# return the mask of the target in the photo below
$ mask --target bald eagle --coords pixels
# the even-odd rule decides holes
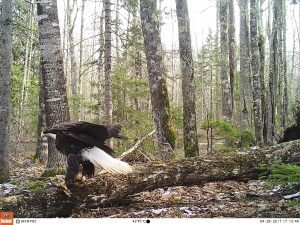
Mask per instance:
[[[95,172],[95,166],[99,166],[110,173],[115,173],[126,174],[132,172],[131,166],[127,163],[113,157],[113,150],[105,144],[105,141],[111,138],[127,139],[125,136],[120,135],[121,125],[101,125],[84,122],[80,122],[76,123],[63,123],[44,130],[43,134],[54,139],[58,151],[67,156],[67,171],[65,180],[67,184],[69,183],[73,183],[80,170],[80,165],[82,165],[82,175],[89,178],[94,176]]]

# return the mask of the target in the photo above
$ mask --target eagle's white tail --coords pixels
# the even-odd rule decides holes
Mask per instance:
[[[102,150],[96,147],[91,148],[82,150],[82,154],[83,158],[90,161],[96,166],[100,166],[107,171],[111,173],[115,173],[126,174],[132,172],[132,170],[131,166],[127,163],[112,157],[108,154]]]

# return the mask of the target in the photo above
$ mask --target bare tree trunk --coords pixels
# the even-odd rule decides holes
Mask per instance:
[[[299,67],[300,63],[300,22],[298,26],[297,25],[298,29],[298,43],[299,49],[298,58],[299,62],[297,63],[299,63],[298,68],[298,74],[297,78],[298,76],[296,83],[297,81],[296,92],[295,99],[300,99],[300,65]],[[298,4],[299,6],[298,14],[299,16],[299,22],[300,20],[300,4]]]
[[[278,45],[278,5],[277,1],[273,1],[273,22],[271,35],[270,42],[270,52],[269,75],[269,80],[267,96],[267,101],[266,110],[267,114],[266,118],[267,130],[267,143],[269,144],[273,144],[274,131],[275,125],[275,121],[276,99],[277,84],[278,74],[278,57],[277,53]]]
[[[246,130],[251,128],[252,119],[251,114],[252,116],[251,97],[251,81],[250,74],[251,76],[250,59],[250,51],[249,28],[248,24],[249,22],[249,11],[248,0],[239,0],[240,14],[240,125],[242,130]]]
[[[0,28],[1,32],[0,41],[0,128],[1,126],[0,133],[0,183],[4,182],[9,181],[10,177],[9,170],[9,158],[8,158],[10,150],[9,145],[9,132],[11,100],[11,77],[12,55],[12,0],[7,0],[2,2],[2,9],[0,21]]]
[[[119,16],[120,12],[120,5],[119,1],[121,0],[116,0],[116,4],[115,8],[116,6],[115,13],[116,14],[115,21],[116,19],[115,24],[115,35],[116,47],[115,45],[116,51],[116,56],[118,60],[120,56],[119,41],[119,35],[120,23],[119,19],[120,15]],[[130,22],[129,20],[128,23]],[[128,33],[128,30],[127,31]]]
[[[217,64],[216,69],[215,88],[215,113],[214,117],[217,119],[218,119],[221,111],[221,106],[220,101],[221,103],[221,98],[222,94],[220,92],[220,65],[219,65],[221,61],[220,58],[219,36],[220,34],[220,9],[219,11],[220,5],[220,0],[216,0],[216,8],[217,6],[216,15],[216,25],[215,44],[215,48],[214,50],[216,54],[216,58]]]
[[[102,109],[102,87],[103,71],[103,63],[104,45],[104,28],[103,30],[104,22],[104,8],[103,8],[101,13],[100,20],[100,25],[99,44],[99,49],[98,68],[98,94],[97,98],[98,102],[98,122],[101,123],[102,121],[103,120],[101,115]]]
[[[287,58],[286,51],[287,53],[286,42],[286,3],[284,0],[282,3],[282,30],[283,50],[283,61],[282,59],[283,67],[283,91],[282,110],[282,116],[283,114],[282,121],[282,126],[284,130],[287,128],[288,110],[288,103],[289,97],[288,99],[288,94],[287,69]]]
[[[197,132],[196,120],[195,99],[195,92],[194,69],[192,51],[191,42],[190,27],[187,0],[176,0],[177,19],[178,23],[179,43],[180,55],[182,78],[182,83],[183,105],[183,126],[184,144],[184,148],[185,156],[188,157],[195,156],[199,155],[198,141]]]
[[[142,26],[142,30],[144,39],[144,45],[146,54],[149,83],[151,100],[154,123],[156,127],[158,141],[159,143],[161,158],[164,160],[170,159],[174,154],[173,150],[175,147],[175,133],[172,127],[171,119],[171,115],[168,95],[165,78],[165,70],[163,60],[162,46],[160,36],[159,22],[157,19],[157,9],[156,0],[140,0],[140,10]]]
[[[81,15],[81,21],[80,32],[79,56],[79,62],[78,77],[78,81],[77,92],[80,97],[82,93],[82,86],[83,68],[83,40],[84,24],[84,20],[85,4],[86,0],[82,0]],[[81,104],[79,104],[78,111],[79,120],[82,120],[82,111]]]
[[[134,64],[135,66],[135,79],[137,80],[141,80],[142,78],[142,57],[140,52],[136,52],[135,59],[134,58],[135,62]],[[136,110],[139,110],[140,108],[140,104],[138,98],[134,98],[134,101]],[[135,90],[138,94],[139,88],[139,87],[137,84],[135,87]]]
[[[261,118],[263,133],[263,140],[265,144],[267,139],[266,136],[267,135],[266,128],[266,96],[265,77],[265,40],[263,32],[263,18],[262,20],[263,11],[262,7],[264,0],[259,0],[259,5],[258,3],[259,8],[258,17],[258,34],[259,32],[258,44],[260,56],[260,74],[261,94]]]
[[[35,159],[36,159],[42,162],[45,162],[47,158],[46,152],[48,144],[46,147],[45,145],[47,141],[46,138],[41,136],[41,132],[46,128],[46,123],[45,104],[44,82],[44,76],[40,67],[39,82],[39,111],[38,116],[37,135],[36,150]]]
[[[61,122],[69,121],[69,115],[68,102],[66,92],[66,87],[64,75],[63,62],[61,48],[60,33],[56,0],[49,1],[43,1],[37,3],[38,15],[39,37],[41,53],[41,68],[44,80],[43,82],[44,86],[45,96],[46,125],[50,127]],[[50,170],[64,166],[65,160],[64,156],[56,150],[54,141],[51,139],[48,149],[48,158],[46,170]]]
[[[70,64],[71,69],[70,74],[70,82],[71,86],[70,91],[70,96],[76,95],[77,83],[77,65],[75,57],[75,47],[73,34],[75,23],[75,22],[77,15],[77,10],[73,20],[72,19],[72,15],[74,11],[75,4],[77,1],[78,0],[73,0],[72,3],[72,7],[71,4],[71,0],[67,0],[67,22],[66,20],[67,28],[69,48]]]
[[[25,53],[25,60],[23,78],[22,88],[19,112],[20,112],[19,117],[19,122],[22,128],[23,126],[23,121],[24,117],[23,114],[26,103],[29,87],[29,83],[31,66],[32,52],[33,36],[34,28],[33,30],[34,24],[34,4],[33,0],[29,3],[26,3],[30,5],[30,9],[28,13],[28,21],[29,21],[28,25],[28,29],[30,32],[30,34],[26,42]]]
[[[278,23],[277,30],[278,28],[277,34],[278,42],[277,55],[278,53],[277,66],[278,80],[277,87],[278,93],[276,93],[276,113],[279,117],[279,121],[278,125],[279,130],[283,131],[283,116],[286,116],[282,114],[283,112],[283,37],[282,28],[283,24],[282,13],[282,1],[281,1],[277,3],[278,11]]]
[[[104,37],[105,41],[104,46],[104,63],[105,67],[104,71],[105,77],[105,122],[108,126],[112,124],[112,100],[111,79],[111,31],[111,4],[110,0],[104,0],[103,3],[104,3],[105,17],[105,30]],[[108,145],[112,148],[113,143],[111,139],[108,141]]]
[[[234,2],[233,0],[229,0],[229,25],[228,30],[229,50],[229,71],[230,87],[231,105],[232,109],[231,110],[233,115],[234,109],[234,86],[236,67],[235,50],[236,46],[235,37],[235,23]]]
[[[232,116],[232,104],[230,95],[231,91],[230,90],[230,86],[228,66],[229,65],[228,60],[228,14],[229,0],[221,0],[220,2],[219,13],[220,19],[219,17],[220,27],[220,35],[221,55],[220,53],[221,61],[221,73],[222,105],[222,118],[226,120],[231,120]]]
[[[254,119],[255,131],[256,143],[260,145],[261,143],[262,145],[262,136],[261,113],[261,94],[260,69],[259,58],[258,37],[258,33],[257,14],[259,13],[258,8],[258,4],[257,0],[251,0],[250,3],[250,27],[251,59],[252,76],[253,84],[253,103]]]

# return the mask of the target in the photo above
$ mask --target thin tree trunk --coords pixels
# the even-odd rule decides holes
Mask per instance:
[[[104,0],[103,3],[104,3],[105,17],[105,30],[104,37],[105,41],[104,46],[104,63],[105,67],[104,71],[105,79],[105,122],[108,126],[112,124],[112,100],[111,79],[111,31],[111,4],[110,0]],[[109,146],[112,147],[113,143],[111,139],[108,143]]]
[[[98,102],[98,123],[101,123],[103,119],[101,115],[102,109],[102,89],[103,71],[103,63],[104,45],[104,28],[103,30],[104,22],[104,8],[103,8],[101,13],[100,20],[100,25],[99,44],[99,49],[98,68],[98,94],[97,98]]]
[[[298,59],[299,66],[298,64],[298,74],[297,78],[298,76],[296,83],[297,81],[296,92],[295,99],[300,99],[300,65],[299,67],[300,63],[300,21],[298,27],[297,25],[298,29],[298,44],[299,48]],[[300,20],[300,3],[298,4],[299,6],[298,14],[299,16],[299,22]]]
[[[23,127],[23,117],[24,107],[26,103],[29,87],[29,79],[31,66],[32,52],[33,35],[34,19],[34,4],[33,0],[29,3],[30,5],[30,10],[28,14],[28,21],[29,19],[28,29],[30,32],[30,34],[26,42],[25,59],[22,88],[20,105],[19,112],[20,112],[19,119],[20,126]]]
[[[287,58],[286,51],[287,53],[286,42],[286,3],[284,0],[282,3],[282,27],[283,47],[283,62],[282,60],[283,66],[283,95],[282,116],[283,114],[282,121],[282,126],[284,130],[287,128],[288,110],[288,100],[289,102],[288,94],[287,69]]]
[[[82,0],[81,15],[81,21],[80,32],[79,56],[79,60],[78,77],[78,81],[77,92],[80,97],[82,93],[82,86],[83,68],[83,40],[84,24],[84,20],[85,4],[86,0]],[[79,120],[82,120],[82,111],[81,104],[79,104],[78,109],[79,110],[78,113]]]
[[[175,147],[175,133],[172,127],[171,119],[171,115],[168,95],[165,78],[165,74],[166,72],[164,68],[162,46],[160,36],[159,22],[157,19],[157,9],[156,0],[140,0],[140,10],[142,26],[142,30],[144,38],[144,44],[147,61],[147,65],[149,82],[151,100],[154,123],[156,127],[158,141],[162,160],[170,159],[174,154],[173,150]]]
[[[228,0],[223,0],[221,1],[220,2],[219,12],[220,30],[220,35],[221,55],[220,53],[221,61],[221,76],[222,108],[222,118],[226,120],[231,120],[232,116],[232,105],[230,92],[231,94],[230,87],[229,74],[228,67],[229,63],[228,62],[228,10],[229,4]]]
[[[116,0],[116,4],[115,8],[116,6],[115,13],[116,14],[115,21],[116,19],[115,24],[115,35],[116,47],[115,45],[116,51],[116,56],[118,60],[120,56],[119,41],[119,35],[120,23],[119,19],[120,15],[119,16],[120,12],[120,5],[119,1],[121,0]],[[128,22],[130,22],[129,20]],[[127,31],[128,33],[128,30]]]
[[[266,122],[267,126],[267,143],[269,144],[273,144],[273,141],[275,124],[276,94],[277,89],[278,69],[278,57],[277,53],[278,45],[278,5],[277,1],[273,1],[273,22],[271,35],[270,42],[270,52],[269,75],[269,80],[267,98],[266,112],[267,112]]]
[[[2,9],[0,21],[1,34],[0,39],[0,128],[1,126],[0,133],[0,183],[4,182],[9,181],[10,177],[9,170],[9,158],[8,158],[10,150],[9,145],[9,127],[10,123],[11,95],[11,77],[12,55],[12,0],[7,0],[2,2]]]
[[[36,159],[42,162],[45,162],[47,158],[46,152],[48,144],[47,146],[45,146],[45,142],[47,142],[46,137],[42,137],[41,134],[42,131],[46,128],[45,101],[44,81],[44,76],[40,67],[39,82],[39,107],[38,120],[37,131],[36,150],[35,159]]]
[[[266,96],[265,77],[265,40],[263,36],[263,34],[260,34],[258,43],[260,55],[260,75],[261,93],[261,110],[262,114],[261,117],[262,121],[263,137],[263,142],[266,143],[267,143],[267,135],[266,116],[267,112],[266,111]]]
[[[76,92],[77,86],[77,65],[75,57],[75,47],[73,33],[75,24],[75,20],[77,16],[77,11],[73,20],[72,19],[72,15],[74,11],[75,4],[77,0],[73,0],[73,3],[71,7],[71,0],[67,0],[67,24],[69,47],[70,65],[71,69],[70,74],[70,82],[71,86],[70,90],[70,96],[72,96],[76,95],[77,91]]]
[[[260,57],[260,74],[261,94],[261,118],[263,133],[263,140],[265,144],[266,142],[266,134],[267,136],[266,127],[266,96],[265,77],[265,40],[263,32],[263,21],[262,17],[263,15],[263,11],[262,7],[264,0],[259,0],[259,11],[257,19],[258,19],[258,33],[259,35],[258,42]]]
[[[217,64],[216,69],[215,89],[215,97],[216,95],[215,104],[215,113],[214,117],[217,119],[218,119],[221,111],[221,106],[220,104],[221,100],[220,100],[222,95],[221,95],[219,87],[220,87],[220,61],[221,63],[220,56],[219,38],[220,32],[220,9],[219,11],[220,5],[220,0],[216,0],[216,8],[217,6],[216,15],[216,26],[215,43],[215,47],[214,52],[215,50]]]
[[[197,132],[196,120],[195,99],[195,92],[194,69],[192,51],[191,42],[190,27],[187,0],[176,0],[176,4],[178,27],[179,41],[180,57],[182,77],[182,83],[183,105],[183,125],[184,147],[185,156],[188,157],[195,156],[199,155],[198,141]]]
[[[58,17],[56,0],[49,1],[38,2],[37,7],[38,15],[39,37],[41,53],[41,59],[40,64],[44,80],[43,82],[44,86],[42,87],[45,91],[45,101],[46,123],[47,127],[50,127],[61,122],[69,121],[69,115],[68,102],[66,92],[66,88],[63,65],[63,59],[61,49],[60,31]],[[48,158],[46,171],[58,168],[63,167],[65,163],[65,157],[56,150],[54,141],[50,140],[48,148]]]
[[[252,119],[251,114],[252,116],[251,97],[251,81],[250,74],[251,76],[250,59],[250,51],[249,28],[249,11],[248,0],[239,0],[240,14],[240,125],[242,130],[246,130],[251,128]]]
[[[234,86],[236,67],[235,50],[236,46],[235,37],[235,21],[234,6],[234,2],[233,0],[229,0],[229,25],[228,30],[229,50],[229,69],[230,87],[231,105],[232,109],[231,110],[233,115],[234,109]]]
[[[280,130],[283,130],[283,116],[286,116],[282,114],[283,112],[283,37],[282,28],[283,24],[282,15],[282,1],[281,1],[277,3],[278,11],[278,23],[277,30],[278,28],[277,34],[278,42],[277,55],[278,53],[277,65],[278,81],[277,85],[278,95],[276,92],[276,107],[277,105],[276,111],[279,117],[280,117],[278,125]]]
[[[135,61],[134,66],[135,64],[135,79],[137,80],[141,80],[142,78],[142,57],[140,52],[136,52]],[[136,110],[140,110],[140,105],[139,101],[137,97],[135,97],[134,100]],[[139,90],[139,86],[137,84],[135,87],[135,90],[138,94]]]
[[[255,131],[256,143],[260,145],[261,143],[262,145],[262,136],[261,113],[261,93],[260,70],[259,57],[258,38],[258,34],[257,13],[259,13],[258,8],[258,4],[257,0],[251,0],[250,3],[250,27],[251,59],[252,76],[253,86],[253,105],[254,119]]]

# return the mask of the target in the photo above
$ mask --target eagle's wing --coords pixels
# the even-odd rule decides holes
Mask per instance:
[[[84,133],[81,133],[69,131],[62,131],[61,134],[65,136],[63,137],[70,137],[87,145],[88,146],[93,146],[97,147],[101,149],[107,153],[111,155],[113,155],[113,150],[105,145],[105,144],[104,140],[100,139],[96,139],[92,136],[88,135]]]
[[[99,148],[112,155],[113,150],[109,148],[105,145],[105,141],[110,138],[113,137],[117,138],[126,139],[126,137],[120,135],[120,131],[122,127],[121,125],[102,125],[94,124],[87,122],[83,122],[71,123],[67,122],[65,123],[61,123],[58,125],[52,127],[45,130],[44,133],[52,133],[57,134],[58,132],[67,137],[72,138],[85,144],[88,146],[95,146]]]
[[[105,126],[86,122],[78,122],[76,123],[61,123],[45,130],[44,133],[52,133],[56,134],[57,132],[66,131],[71,132],[77,134],[84,134],[88,136],[91,136],[91,138],[94,138],[104,143],[106,140],[110,138],[108,130]]]

